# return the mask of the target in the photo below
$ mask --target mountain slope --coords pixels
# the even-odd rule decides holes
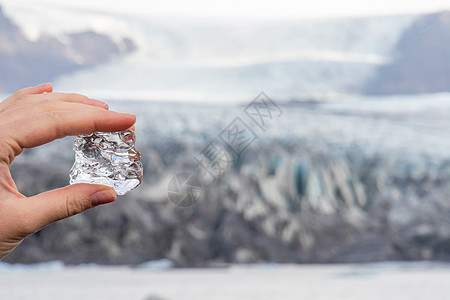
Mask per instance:
[[[81,68],[88,67],[106,62],[114,56],[128,53],[134,50],[135,46],[131,40],[124,39],[122,42],[126,47],[120,47],[107,36],[93,32],[84,32],[68,34],[64,43],[52,37],[47,36],[43,36],[36,41],[31,41],[26,38],[17,26],[10,21],[4,14],[0,6],[0,71],[0,92],[11,92],[23,87],[39,83],[53,80],[58,76]]]
[[[371,94],[398,94],[419,93],[442,92],[450,91],[450,12],[442,12],[423,16],[411,25],[409,29],[405,31],[395,47],[396,57],[393,62],[378,69],[374,78],[368,81],[364,89],[364,93]]]

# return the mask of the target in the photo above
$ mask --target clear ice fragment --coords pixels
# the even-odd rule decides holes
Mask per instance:
[[[118,195],[123,195],[136,187],[142,182],[143,170],[140,160],[140,153],[135,147],[135,135],[133,131],[127,130],[127,131],[107,133],[97,132],[87,135],[81,135],[76,137],[74,141],[73,148],[75,152],[75,162],[70,172],[70,184],[81,183],[90,183],[107,185],[113,187]]]

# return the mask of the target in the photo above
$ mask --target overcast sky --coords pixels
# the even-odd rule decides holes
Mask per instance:
[[[310,0],[306,1],[294,0],[179,0],[117,0],[113,1],[101,0],[79,0],[75,1],[61,0],[0,0],[0,3],[13,6],[35,5],[44,6],[66,6],[81,9],[91,9],[108,12],[117,12],[121,13],[146,15],[202,17],[217,17],[264,18],[318,18],[396,14],[403,14],[434,11],[450,9],[450,0],[323,0]]]

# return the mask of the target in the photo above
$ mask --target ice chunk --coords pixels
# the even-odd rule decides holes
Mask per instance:
[[[122,195],[135,188],[141,183],[143,174],[142,164],[140,162],[140,153],[135,147],[135,135],[133,131],[126,131],[109,133],[97,132],[87,135],[81,135],[75,138],[73,146],[75,153],[75,162],[70,173],[70,184],[81,183],[91,183],[107,185],[113,187],[118,195]]]

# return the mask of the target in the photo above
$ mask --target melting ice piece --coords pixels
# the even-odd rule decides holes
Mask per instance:
[[[81,183],[91,183],[107,185],[113,187],[118,195],[122,195],[135,188],[141,183],[143,174],[142,164],[139,162],[140,158],[140,154],[135,147],[135,135],[133,131],[127,131],[107,133],[98,132],[87,135],[81,135],[75,138],[73,146],[75,153],[75,162],[70,172],[70,184]]]

